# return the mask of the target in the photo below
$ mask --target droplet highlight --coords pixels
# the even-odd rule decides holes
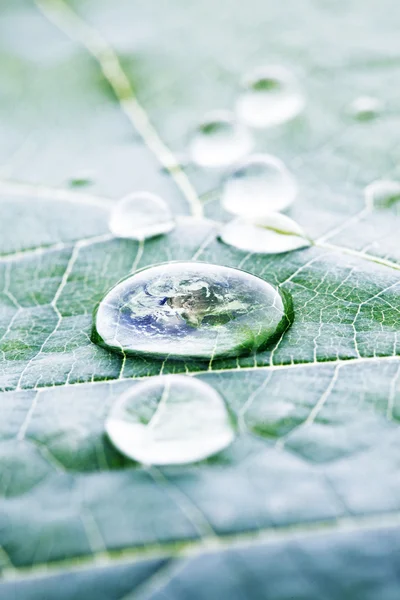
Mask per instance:
[[[192,377],[175,375],[154,377],[133,387],[120,397],[112,409],[106,423],[106,430],[109,438],[116,448],[126,456],[141,463],[152,465],[184,464],[202,460],[226,448],[235,439],[235,431],[232,420],[224,401],[218,392],[208,384]]]
[[[381,209],[390,208],[397,204],[400,200],[400,182],[393,180],[377,180],[365,187],[365,199],[367,207],[371,209]]]
[[[351,116],[358,120],[362,121],[366,121],[371,120],[379,116],[383,109],[383,104],[381,100],[377,98],[369,96],[360,96],[353,100],[349,107],[349,112]]]
[[[199,166],[204,167],[226,167],[231,165],[243,158],[250,152],[253,146],[253,139],[246,127],[236,121],[234,115],[227,111],[215,111],[207,114],[194,133],[190,142],[189,149],[189,153],[192,161]]]
[[[311,242],[302,229],[295,221],[284,215],[277,213],[272,213],[266,217],[257,221],[248,221],[239,218],[232,221],[223,226],[219,234],[219,239],[226,244],[243,251],[264,254],[277,254],[292,251],[310,246]]]
[[[107,293],[95,311],[92,340],[103,347],[126,356],[141,355],[157,358],[196,359],[211,361],[215,359],[252,353],[265,347],[284,332],[292,321],[292,304],[289,295],[257,277],[246,272],[233,268],[198,262],[174,262],[146,268],[124,279]]]
[[[294,178],[281,160],[271,155],[265,154],[255,154],[246,159],[232,171],[225,181],[223,188],[221,201],[223,206],[228,212],[247,219],[258,219],[266,217],[272,212],[277,212],[287,209],[295,200],[297,193],[297,186]]]
[[[256,69],[247,75],[243,82],[243,91],[237,100],[236,111],[239,120],[251,127],[258,128],[265,128],[278,125],[291,120],[299,115],[305,107],[305,98],[293,73],[284,67],[278,66],[267,66]]]
[[[147,192],[137,192],[126,196],[117,202],[111,213],[109,224],[110,231],[117,237],[139,240],[143,240],[170,232],[174,229],[175,225],[173,218],[168,206],[164,200],[158,196]]]

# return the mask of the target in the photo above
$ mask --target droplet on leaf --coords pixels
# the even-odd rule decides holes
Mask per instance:
[[[389,208],[399,202],[400,198],[400,182],[393,180],[377,180],[369,184],[365,189],[365,199],[367,207],[379,209]]]
[[[227,111],[213,111],[207,115],[197,128],[192,137],[189,148],[189,151],[192,161],[196,164],[203,167],[224,167],[229,166],[241,159],[249,153],[253,146],[253,140],[251,135],[247,129],[241,124],[236,122],[233,114]]]
[[[275,254],[287,252],[310,246],[311,242],[297,223],[288,217],[279,213],[272,213],[269,215],[256,221],[249,221],[238,218],[224,225],[219,234],[220,240],[229,245],[244,251],[265,254]]]
[[[278,212],[287,208],[292,204],[297,194],[297,186],[294,178],[280,159],[267,154],[255,154],[246,159],[232,171],[225,181],[222,194],[222,205],[229,212],[247,219],[257,219],[266,217],[272,212]]]
[[[174,375],[154,377],[137,385],[121,396],[112,409],[106,423],[106,431],[114,446],[129,458],[145,464],[163,465],[172,464],[183,464],[201,460],[222,450],[234,440],[235,432],[231,417],[221,396],[209,385],[193,377]]]
[[[292,307],[290,297],[258,277],[237,269],[200,262],[173,262],[144,269],[124,279],[108,292],[95,311],[92,341],[108,349],[126,355],[145,355],[157,358],[198,359],[213,359],[252,353],[262,348],[285,331],[292,319]]]
[[[353,100],[353,101],[350,105],[349,110],[350,114],[355,118],[361,121],[365,121],[374,119],[381,113],[383,109],[383,105],[382,101],[377,98],[369,96],[360,96]]]
[[[238,99],[236,107],[238,119],[252,127],[259,128],[264,128],[281,124],[294,118],[303,111],[305,104],[305,99],[293,74],[285,68],[280,66],[266,66],[254,70],[245,77],[243,84],[244,90]]]
[[[118,237],[139,240],[144,240],[152,237],[170,232],[175,226],[169,207],[163,199],[155,195],[148,192],[136,192],[124,197],[118,201],[112,211],[109,224],[110,229],[113,234]]]

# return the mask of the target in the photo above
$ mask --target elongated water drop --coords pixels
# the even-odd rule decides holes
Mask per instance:
[[[267,66],[256,69],[245,78],[243,84],[244,92],[239,96],[236,107],[236,111],[239,119],[251,127],[264,128],[277,125],[292,119],[303,111],[305,104],[305,99],[293,74],[285,68],[280,66]]]
[[[367,207],[379,209],[389,208],[400,201],[400,182],[393,180],[377,180],[369,184],[365,189],[365,199]]]
[[[113,444],[124,454],[130,458],[145,464],[165,465],[170,464],[183,464],[201,460],[222,450],[234,440],[235,432],[230,415],[221,396],[208,384],[191,377],[175,375],[155,377],[134,387],[120,397],[112,409],[106,423],[106,431]]]
[[[305,233],[297,223],[288,217],[279,213],[272,213],[265,218],[254,221],[249,221],[239,218],[232,221],[225,225],[221,230],[219,236],[224,243],[244,251],[265,254],[275,254],[282,253],[306,247],[311,244]]]
[[[189,151],[192,161],[196,164],[203,167],[225,167],[233,164],[244,157],[251,151],[253,144],[252,136],[244,126],[236,122],[233,114],[227,111],[214,111],[207,114],[204,119],[197,128],[190,142]]]
[[[138,240],[144,240],[152,237],[170,232],[175,226],[169,207],[163,199],[155,195],[148,192],[135,192],[123,198],[117,202],[111,214],[109,225],[111,231],[116,237],[128,238]]]
[[[157,358],[206,359],[247,354],[264,347],[283,332],[291,322],[292,316],[291,300],[285,293],[281,292],[262,279],[240,270],[206,263],[186,262],[175,262],[146,268],[124,279],[108,292],[95,311],[92,341],[108,349],[126,355],[145,355]]]
[[[383,109],[383,105],[382,101],[377,98],[369,96],[361,96],[353,100],[349,107],[349,113],[356,119],[363,121],[371,120],[375,118],[380,114]]]
[[[257,219],[266,217],[272,212],[278,212],[287,208],[293,203],[297,193],[297,186],[293,177],[280,159],[267,154],[255,154],[246,159],[232,171],[225,181],[222,194],[222,205],[229,212],[248,219]]]

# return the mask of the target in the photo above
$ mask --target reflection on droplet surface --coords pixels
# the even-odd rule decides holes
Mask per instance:
[[[219,237],[223,242],[238,249],[248,252],[267,254],[277,254],[291,251],[309,246],[311,242],[297,223],[288,217],[279,213],[272,213],[265,218],[254,221],[249,221],[238,218],[224,225],[220,232]]]
[[[152,237],[170,232],[175,226],[169,207],[163,199],[155,195],[148,192],[135,192],[119,200],[112,211],[110,218],[109,227],[112,233],[117,237],[128,238],[138,240],[144,240]]]
[[[361,121],[371,120],[378,116],[381,112],[383,108],[383,102],[377,98],[369,96],[361,96],[353,100],[353,101],[350,105],[349,110],[350,114],[355,118]]]
[[[297,194],[297,186],[293,177],[281,160],[268,154],[255,154],[246,159],[232,171],[225,181],[221,199],[223,207],[229,212],[244,218],[253,219],[263,218],[272,212],[278,212],[287,208],[292,204]]]
[[[292,319],[292,305],[289,296],[258,277],[237,269],[200,262],[172,262],[144,269],[124,279],[108,292],[95,311],[92,338],[94,342],[112,351],[128,355],[145,355],[157,358],[198,359],[213,359],[252,353],[265,346],[286,330]]]
[[[367,207],[371,209],[375,208],[380,209],[389,208],[400,201],[400,182],[393,180],[377,180],[369,184],[365,189],[365,199]]]
[[[244,90],[237,100],[236,110],[239,120],[254,128],[264,128],[277,125],[293,119],[303,111],[305,104],[305,99],[293,74],[285,68],[280,66],[267,66],[256,69],[245,78],[243,84]]]
[[[106,431],[113,444],[124,454],[132,459],[145,464],[165,465],[170,464],[183,464],[201,460],[222,450],[234,440],[235,432],[230,415],[221,396],[209,385],[193,377],[174,375],[154,377],[134,387],[120,397],[112,409],[106,423]]]
[[[227,111],[213,111],[205,116],[204,120],[201,122],[194,133],[190,143],[189,150],[192,161],[196,164],[203,167],[225,167],[233,164],[244,157],[251,151],[253,144],[253,140],[251,135],[245,127],[235,121],[234,115]]]

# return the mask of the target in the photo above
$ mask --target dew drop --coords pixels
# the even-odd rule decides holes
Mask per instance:
[[[237,269],[200,262],[172,262],[146,268],[122,280],[107,293],[95,311],[92,341],[112,351],[128,355],[144,355],[162,359],[168,358],[185,359],[213,359],[252,353],[264,347],[285,331],[292,321],[292,305],[289,296],[258,277]]]
[[[365,199],[367,207],[371,209],[380,209],[389,208],[396,204],[400,201],[400,182],[393,180],[377,180],[369,184],[365,189]]]
[[[349,108],[349,113],[356,119],[363,121],[371,120],[377,117],[381,112],[383,108],[383,102],[377,98],[369,96],[361,96],[355,99],[354,99]]]
[[[310,246],[311,242],[298,224],[288,217],[279,213],[272,213],[265,218],[254,221],[249,221],[239,218],[232,221],[225,225],[220,231],[219,238],[225,243],[244,251],[265,254],[277,254],[291,251]]]
[[[134,387],[121,396],[112,409],[106,423],[106,430],[110,439],[117,449],[130,458],[142,463],[159,465],[174,464],[183,464],[201,460],[222,450],[234,440],[235,433],[231,417],[221,396],[209,385],[192,377],[175,375],[154,377]]]
[[[266,66],[254,70],[244,79],[243,84],[244,92],[239,96],[236,106],[236,112],[239,120],[251,127],[260,128],[275,126],[293,119],[303,111],[305,104],[305,99],[293,74],[285,68],[280,66]]]
[[[236,122],[233,114],[227,111],[214,111],[207,114],[194,133],[189,146],[189,151],[192,161],[196,164],[203,167],[226,167],[233,164],[247,155],[251,150],[253,146],[253,140],[251,134],[243,125]]]
[[[172,216],[167,204],[162,198],[148,192],[135,192],[119,200],[112,211],[109,224],[109,228],[114,235],[118,237],[138,240],[142,240],[170,232],[175,226]]]
[[[257,219],[266,217],[272,212],[278,212],[287,208],[292,204],[297,194],[297,186],[293,177],[281,160],[273,156],[265,154],[255,154],[246,159],[232,171],[226,180],[223,188],[221,201],[224,208],[229,212],[247,219]]]

